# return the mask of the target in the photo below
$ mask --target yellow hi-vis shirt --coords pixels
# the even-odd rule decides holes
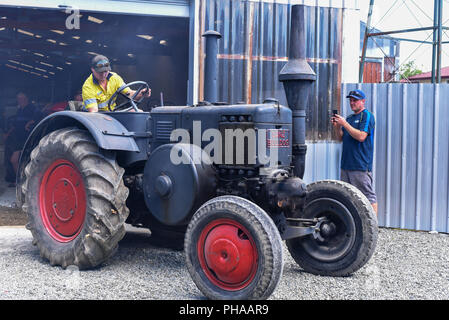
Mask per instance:
[[[91,108],[97,106],[99,111],[109,111],[107,106],[110,98],[123,84],[125,84],[123,80],[118,74],[110,72],[107,77],[107,90],[105,91],[103,87],[99,83],[92,73],[86,80],[83,85],[82,90],[83,106],[83,110],[87,111]],[[113,110],[116,104],[115,101],[110,105]],[[122,93],[126,93],[130,90],[127,87]]]

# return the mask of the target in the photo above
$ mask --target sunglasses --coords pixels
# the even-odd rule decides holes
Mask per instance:
[[[355,91],[351,91],[350,90],[349,95],[358,96],[356,97],[361,97],[361,95],[357,92]]]
[[[95,65],[95,69],[101,69],[99,68],[109,67],[110,65],[110,63],[104,63],[102,64],[97,64]]]

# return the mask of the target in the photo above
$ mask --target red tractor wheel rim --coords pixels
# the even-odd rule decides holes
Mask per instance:
[[[256,274],[258,267],[258,259],[257,248],[251,234],[239,223],[233,220],[227,219],[219,219],[208,224],[203,230],[200,235],[197,248],[200,265],[206,276],[213,284],[225,290],[232,291],[241,290],[250,284],[253,280]]]
[[[51,237],[60,242],[70,242],[78,236],[82,229],[84,223],[86,210],[86,193],[83,179],[79,171],[70,161],[63,159],[58,159],[51,164],[45,172],[40,185],[39,196],[40,213],[45,228],[51,236]]]

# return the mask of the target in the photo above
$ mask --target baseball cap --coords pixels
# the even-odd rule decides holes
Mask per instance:
[[[95,71],[100,72],[111,71],[111,69],[109,61],[107,57],[102,55],[98,55],[94,57],[91,62],[91,67],[95,69]]]
[[[351,97],[358,100],[364,100],[366,97],[363,91],[356,89],[358,90],[353,90],[349,92],[349,94],[345,97],[347,98],[351,98]]]

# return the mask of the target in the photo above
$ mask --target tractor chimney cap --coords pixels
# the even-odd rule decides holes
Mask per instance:
[[[287,64],[281,69],[279,76],[279,81],[299,80],[303,80],[316,81],[316,75],[315,73],[308,63],[306,59],[296,59],[292,60],[289,60]]]
[[[212,36],[216,36],[218,39],[222,38],[222,35],[218,32],[213,30],[209,30],[207,31],[203,34],[201,35],[204,37]]]

